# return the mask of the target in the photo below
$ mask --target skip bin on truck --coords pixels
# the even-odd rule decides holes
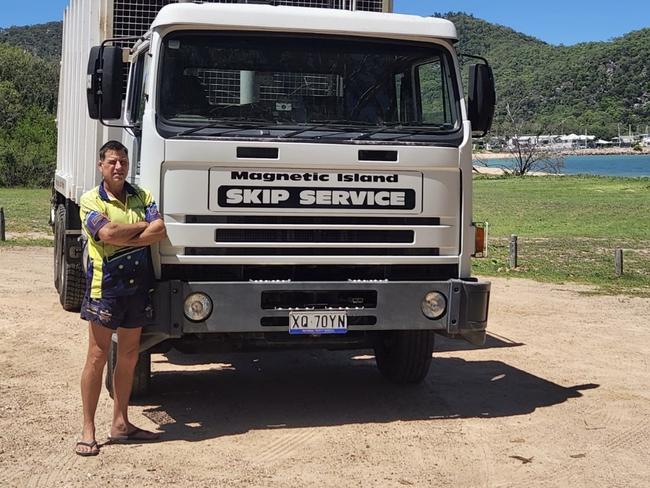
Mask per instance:
[[[55,236],[54,283],[66,311],[79,309],[85,288],[78,203],[81,194],[100,183],[96,165],[97,149],[108,139],[120,139],[129,149],[132,181],[152,191],[167,226],[168,238],[152,248],[156,280],[153,317],[144,329],[133,394],[145,393],[150,383],[150,353],[175,350],[185,353],[305,348],[344,349],[374,348],[378,368],[388,379],[405,384],[422,381],[430,367],[435,333],[482,344],[486,331],[490,284],[472,277],[470,259],[475,250],[476,229],[472,221],[472,134],[489,131],[495,102],[492,73],[485,60],[470,65],[465,99],[454,25],[448,20],[393,14],[389,1],[289,1],[260,3],[74,0],[66,10],[58,114],[58,151],[51,212]]]

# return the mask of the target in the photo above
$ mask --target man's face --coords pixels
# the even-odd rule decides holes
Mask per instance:
[[[123,151],[110,150],[106,151],[104,159],[99,161],[98,166],[104,181],[111,183],[123,183],[125,180],[128,173],[129,166],[128,155]]]

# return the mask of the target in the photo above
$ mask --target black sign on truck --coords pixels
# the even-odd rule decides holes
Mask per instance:
[[[295,187],[229,186],[220,186],[218,190],[218,203],[219,207],[270,208],[345,208],[403,210],[411,210],[415,208],[416,200],[415,191],[411,189],[391,189],[371,188],[357,189],[340,187],[332,188]]]

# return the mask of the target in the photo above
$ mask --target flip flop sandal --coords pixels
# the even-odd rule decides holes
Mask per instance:
[[[95,456],[99,454],[99,448],[97,442],[94,440],[91,442],[78,441],[75,446],[75,450],[74,451],[77,455],[85,457],[91,456]],[[78,449],[78,446],[84,446],[89,448],[89,451],[83,451]],[[96,447],[98,449],[92,449]]]
[[[114,436],[108,435],[107,437],[109,442],[114,444],[117,443],[134,443],[155,441],[159,439],[159,434],[141,429],[137,427],[129,433],[125,435],[120,435]],[[154,437],[141,436],[144,434],[155,434]]]

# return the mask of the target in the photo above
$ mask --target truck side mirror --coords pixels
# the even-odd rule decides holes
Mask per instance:
[[[493,119],[496,102],[495,86],[494,79],[491,67],[485,64],[472,64],[469,70],[468,116],[471,122],[473,131],[478,132],[482,132],[484,136],[491,127]]]
[[[87,73],[87,102],[90,119],[97,120],[121,119],[122,99],[122,81],[124,65],[121,48],[108,46],[93,46],[90,52]]]

